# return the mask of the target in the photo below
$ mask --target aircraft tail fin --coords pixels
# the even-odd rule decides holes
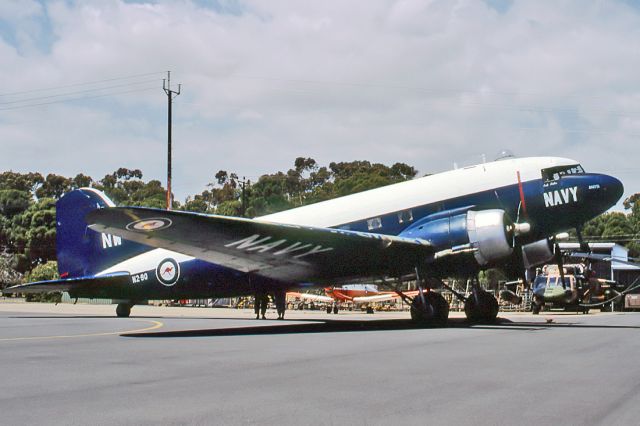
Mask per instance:
[[[84,218],[91,211],[98,209],[116,206],[104,193],[92,188],[82,188],[65,194],[56,204],[56,247],[59,273],[62,279],[91,276],[98,274],[102,271],[128,258],[152,249],[152,248],[108,234],[96,232],[88,228]]]

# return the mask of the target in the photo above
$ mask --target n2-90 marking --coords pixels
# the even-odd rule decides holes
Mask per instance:
[[[149,280],[148,279],[148,273],[145,272],[145,273],[136,274],[131,276],[132,282],[133,284],[138,283]]]

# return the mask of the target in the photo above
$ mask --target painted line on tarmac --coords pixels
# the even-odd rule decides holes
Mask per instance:
[[[93,333],[69,335],[41,336],[26,337],[4,338],[0,338],[0,342],[7,341],[16,341],[35,340],[58,339],[73,338],[90,337],[99,336],[116,335],[128,333],[136,333],[145,332],[157,329],[162,327],[165,325],[162,322],[153,320],[135,320],[138,321],[152,323],[153,325],[149,327],[138,329],[117,331],[113,332]]]

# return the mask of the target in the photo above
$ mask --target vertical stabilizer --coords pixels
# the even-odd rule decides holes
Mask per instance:
[[[114,203],[103,193],[93,188],[83,188],[66,193],[56,204],[56,247],[58,263],[58,268],[61,278],[70,278],[96,275],[103,270],[131,257],[152,249],[150,247],[129,241],[113,235],[101,233],[88,229],[85,219],[86,214],[95,209],[113,207]]]

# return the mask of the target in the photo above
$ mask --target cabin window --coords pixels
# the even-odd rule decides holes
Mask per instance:
[[[378,229],[382,227],[382,222],[380,217],[376,217],[368,220],[367,221],[368,230],[374,230]]]
[[[398,213],[398,221],[400,224],[410,222],[413,220],[412,210],[406,210]]]
[[[568,175],[581,174],[585,174],[584,170],[581,165],[577,164],[575,165],[560,166],[544,169],[542,169],[542,176],[545,182],[559,180],[563,176]]]

